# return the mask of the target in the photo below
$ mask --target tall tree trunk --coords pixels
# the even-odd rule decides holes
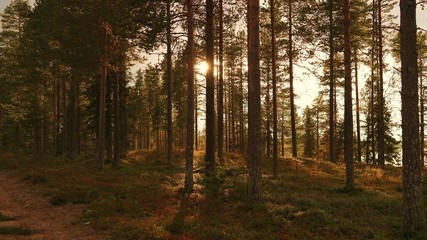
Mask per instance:
[[[247,12],[248,44],[248,134],[248,167],[249,171],[248,186],[248,197],[250,203],[258,203],[262,201],[261,184],[261,167],[260,167],[262,151],[261,144],[261,112],[260,89],[260,37],[259,33],[260,26],[259,19],[260,11],[259,0],[248,0]]]
[[[215,95],[214,72],[214,9],[213,0],[206,0],[206,59],[208,67],[206,74],[206,176],[214,175],[215,171],[215,104]]]
[[[187,28],[188,34],[187,49],[188,51],[187,68],[187,124],[186,122],[187,128],[186,158],[185,179],[185,192],[193,192],[193,162],[194,140],[194,109],[195,105],[194,96],[194,62],[193,47],[194,43],[193,20],[193,0],[187,0]]]
[[[59,100],[58,102],[59,96],[59,87],[58,80],[56,77],[53,81],[54,96],[53,99],[53,146],[53,150],[56,156],[57,154],[58,156],[58,146],[59,140],[58,142],[59,128]]]
[[[219,44],[218,48],[219,48],[218,52],[219,62],[219,76],[217,105],[218,113],[218,137],[217,135],[218,141],[218,156],[220,163],[224,163],[223,151],[224,143],[224,129],[223,110],[224,106],[223,102],[224,94],[224,68],[223,64],[224,60],[223,55],[223,33],[224,29],[223,22],[223,0],[219,0]]]
[[[329,0],[329,43],[329,89],[329,157],[331,162],[336,162],[335,155],[335,143],[334,116],[334,45],[333,22],[333,1]]]
[[[113,75],[112,73],[113,79],[113,106],[114,116],[113,120],[114,130],[114,155],[112,167],[114,168],[118,168],[120,164],[120,149],[121,145],[120,140],[120,132],[122,127],[120,121],[120,108],[119,101],[120,103],[119,96],[119,79],[120,81],[119,73],[114,73]]]
[[[228,136],[228,150],[229,152],[233,152],[234,151],[232,141],[232,98],[233,100],[232,93],[233,75],[232,68],[229,69],[228,78],[228,93],[227,115],[228,113],[227,120],[228,120],[227,123],[228,132],[227,130]]]
[[[233,73],[230,78],[231,90],[231,99],[230,97],[231,103],[231,131],[232,147],[232,151],[235,152],[236,150],[236,121],[235,114],[236,116],[235,110],[236,94],[235,85],[235,81],[234,83],[235,78],[233,70],[235,69],[234,63],[231,64],[232,73]]]
[[[124,41],[122,41],[120,45],[120,51],[118,61],[118,78],[119,90],[118,94],[119,104],[119,132],[120,154],[119,158],[123,158],[126,159],[127,157],[129,143],[128,138],[128,126],[126,96],[128,95],[127,92],[126,66],[126,53],[127,49]]]
[[[292,0],[289,0],[288,4],[289,6],[288,10],[289,18],[289,35],[288,33],[289,39],[289,63],[290,91],[291,113],[291,120],[292,142],[292,157],[297,158],[297,141],[296,126],[296,122],[294,98],[294,90],[293,83],[294,79],[293,72],[293,34],[292,30],[293,26],[292,19]]]
[[[357,138],[357,160],[360,164],[361,162],[361,136],[360,117],[360,110],[359,99],[358,70],[358,61],[357,50],[358,49],[354,48],[354,52],[355,72],[355,84],[356,104],[356,118]]]
[[[105,119],[106,87],[107,69],[107,65],[104,58],[101,69],[100,80],[100,93],[99,100],[100,98],[99,113],[98,138],[98,152],[97,167],[100,172],[104,169],[104,154],[105,132]],[[104,22],[103,26],[103,38],[102,45],[105,56],[107,49],[107,27]]]
[[[167,136],[167,161],[168,165],[172,165],[172,145],[173,141],[172,122],[172,70],[172,51],[171,30],[172,26],[171,19],[171,0],[167,0],[167,73],[166,71],[167,77]]]
[[[49,147],[49,123],[47,113],[43,113],[43,140],[42,153],[46,153],[48,151]]]
[[[267,61],[267,79],[266,77],[267,85],[267,90],[265,99],[266,105],[266,153],[267,157],[270,157],[271,149],[271,134],[270,129],[271,131],[270,124],[270,110],[271,112],[270,105],[270,63],[271,62]]]
[[[76,157],[77,153],[76,149],[77,141],[77,97],[77,93],[78,83],[77,74],[74,68],[71,69],[70,86],[70,107],[69,105],[70,111],[70,122],[69,127],[70,125],[69,132],[70,132],[69,137],[68,143],[69,145],[68,150],[69,150],[67,155],[70,159],[74,159]]]
[[[278,129],[277,128],[277,90],[276,67],[276,46],[275,25],[274,2],[274,0],[270,0],[270,7],[271,29],[271,35],[272,57],[272,76],[273,100],[272,98],[273,104],[273,176],[277,178],[278,151],[277,134]],[[291,0],[289,2],[289,8],[290,8],[289,12],[291,12]]]
[[[67,100],[67,94],[66,90],[67,90],[65,77],[62,81],[62,103],[63,115],[62,142],[62,153],[64,156],[67,152],[67,144],[68,134],[68,130],[67,125],[68,127]]]
[[[194,137],[195,145],[195,149],[198,150],[199,150],[199,145],[198,126],[198,83],[197,78],[196,78],[193,76],[194,81],[193,84],[193,86],[195,81],[194,92],[194,122],[195,128],[194,132],[195,136]],[[193,74],[194,76],[194,59],[193,61]],[[193,27],[193,22],[191,22],[191,23]],[[192,39],[193,41],[193,45],[194,43],[194,39]],[[194,38],[194,35],[191,36]],[[193,56],[194,58],[194,54],[193,52]],[[193,4],[192,2],[191,4]],[[192,34],[194,34],[193,32]],[[193,0],[192,1],[193,3]],[[194,49],[194,46],[193,47]]]
[[[375,53],[376,29],[375,25],[376,20],[375,1],[376,0],[373,0],[372,4],[373,8],[372,19],[372,27],[373,25],[372,34],[372,42],[371,63],[371,82],[370,111],[371,119],[370,123],[371,127],[371,143],[372,159],[371,163],[376,164],[375,137],[375,119],[374,98],[374,90],[375,74],[374,76],[375,70],[374,72],[375,66]]]
[[[422,60],[420,56],[419,57],[419,78],[420,88],[419,92],[420,96],[420,160],[423,168],[425,164],[424,162],[425,156],[425,149],[424,151],[425,142],[424,137],[425,139],[425,132],[424,113],[424,94],[423,75],[423,71]]]
[[[316,109],[316,154],[317,158],[319,158],[320,138],[320,134],[319,119],[320,121],[319,114],[319,106],[317,106]]]
[[[351,58],[351,44],[350,40],[351,36],[350,21],[350,0],[343,0],[344,24],[344,55],[345,77],[345,103],[344,136],[344,156],[346,164],[346,188],[350,190],[354,189],[354,174],[353,151],[353,108],[352,97]]]
[[[244,102],[243,83],[243,56],[241,56],[240,61],[240,74],[239,89],[241,98],[240,101],[240,152],[243,153],[244,153],[245,149],[245,140],[244,121]]]
[[[379,122],[378,126],[379,136],[379,145],[378,154],[379,152],[378,161],[380,166],[384,169],[385,163],[384,153],[385,149],[384,140],[385,136],[384,121],[384,100],[383,91],[384,93],[383,86],[383,53],[382,20],[382,0],[378,0],[378,44],[379,50],[378,48],[379,54],[379,97],[378,95],[379,101],[379,110],[378,114],[379,118],[378,120]]]
[[[107,76],[106,83],[106,124],[105,129],[106,141],[105,139],[106,159],[107,163],[112,163],[113,161],[113,130],[112,126],[113,116],[113,102],[112,98],[113,86],[111,79],[112,80],[111,76]]]
[[[284,113],[282,109],[281,124],[281,155],[284,159],[285,146],[284,137]]]
[[[421,228],[423,221],[423,211],[422,177],[419,146],[419,127],[418,104],[418,79],[417,56],[417,45],[416,4],[416,0],[400,0],[400,24],[401,22],[400,31],[401,59],[402,89],[401,93],[402,99],[402,135],[403,165],[403,200],[404,216],[403,229],[405,235],[411,237]]]

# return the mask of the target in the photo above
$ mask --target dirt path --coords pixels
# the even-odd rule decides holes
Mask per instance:
[[[27,227],[34,231],[34,234],[22,236],[16,235],[0,235],[0,239],[5,240],[17,239],[21,240],[75,240],[79,239],[90,240],[98,240],[109,239],[106,235],[99,234],[88,226],[77,225],[73,223],[77,216],[85,211],[87,207],[83,205],[67,205],[55,207],[50,204],[47,199],[37,194],[29,183],[22,181],[17,177],[6,173],[0,172],[0,213],[6,216],[16,218],[12,221],[0,221],[0,228],[5,227]]]

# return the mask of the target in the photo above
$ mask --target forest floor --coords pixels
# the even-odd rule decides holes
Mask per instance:
[[[216,178],[205,178],[203,174],[203,154],[197,151],[195,159],[195,192],[189,195],[182,193],[184,165],[184,155],[181,151],[174,154],[174,165],[167,166],[164,154],[152,152],[133,152],[119,169],[112,169],[108,164],[103,172],[95,171],[94,157],[83,157],[73,160],[51,157],[37,157],[0,153],[0,239],[103,239],[126,240],[151,239],[402,239],[402,205],[401,168],[389,166],[384,170],[364,164],[356,164],[356,190],[349,192],[344,189],[345,165],[310,159],[279,159],[279,177],[273,178],[271,174],[272,163],[270,158],[265,158],[262,163],[263,175],[263,204],[251,205],[246,202],[246,185],[247,171],[244,158],[238,154],[226,154],[226,164],[218,166]],[[416,239],[427,239],[427,231],[423,230]]]
[[[33,189],[31,185],[23,181],[18,177],[9,173],[0,172],[0,239],[7,240],[17,239],[62,240],[67,240],[82,239],[93,240],[102,238],[101,234],[88,226],[82,225],[77,225],[73,223],[77,216],[88,210],[87,206],[81,205],[69,204],[56,207],[50,204],[47,198],[40,195]]]

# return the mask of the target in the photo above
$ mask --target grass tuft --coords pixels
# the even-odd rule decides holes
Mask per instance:
[[[3,235],[29,235],[33,234],[33,230],[27,227],[23,226],[6,226],[4,227],[0,227],[0,234]]]
[[[0,222],[9,221],[13,221],[16,219],[13,217],[7,216],[0,212]]]

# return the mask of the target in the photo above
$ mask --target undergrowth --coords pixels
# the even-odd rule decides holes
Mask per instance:
[[[272,159],[264,158],[262,163],[263,187],[263,203],[259,205],[251,205],[246,202],[247,196],[246,186],[247,174],[244,158],[238,154],[226,154],[226,164],[218,166],[215,177],[205,178],[203,172],[204,167],[203,156],[199,151],[195,157],[195,191],[191,194],[182,194],[185,156],[181,151],[174,154],[173,166],[166,165],[166,156],[160,153],[148,152],[134,152],[122,165],[120,169],[111,169],[108,164],[103,172],[96,171],[94,158],[82,158],[70,161],[49,157],[35,160],[30,157],[8,159],[4,156],[0,156],[0,161],[6,161],[4,169],[8,171],[12,169],[41,193],[47,197],[52,205],[71,204],[88,204],[90,209],[76,219],[74,223],[89,225],[98,230],[108,231],[113,239],[131,240],[146,239],[396,239],[402,239],[402,206],[401,169],[389,166],[385,170],[361,164],[356,164],[356,190],[350,192],[345,190],[345,165],[309,159],[279,159],[279,177],[272,178]],[[421,231],[417,239],[427,239],[425,231]]]

